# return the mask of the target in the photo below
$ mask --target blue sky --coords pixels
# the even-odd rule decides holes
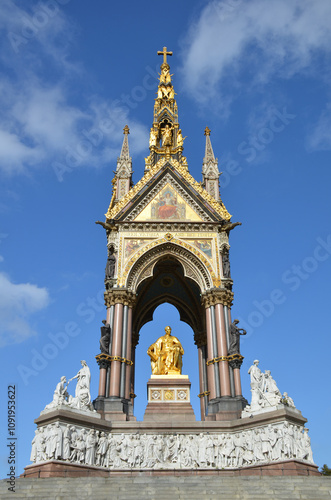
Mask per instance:
[[[135,183],[142,178],[157,82],[155,77],[162,59],[155,53],[165,45],[175,53],[169,60],[179,108],[179,120],[183,132],[190,173],[200,182],[205,139],[202,131],[208,125],[221,172],[221,197],[233,220],[243,222],[231,233],[231,266],[235,295],[233,315],[249,333],[242,341],[242,380],[244,395],[250,400],[248,368],[257,357],[263,370],[270,369],[282,392],[287,391],[307,419],[316,464],[330,463],[330,306],[331,236],[330,211],[331,89],[330,85],[331,7],[329,0],[252,0],[141,2],[129,2],[123,7],[117,2],[78,0],[2,1],[0,5],[1,68],[0,117],[0,336],[2,355],[1,428],[6,430],[7,386],[14,383],[17,389],[18,474],[29,463],[30,445],[34,432],[34,419],[51,400],[54,389],[62,374],[70,378],[78,372],[81,358],[86,360],[92,371],[92,396],[97,397],[98,369],[94,357],[98,352],[101,320],[106,316],[102,300],[107,241],[103,229],[93,223],[104,218],[111,196],[111,182],[122,142],[124,125],[129,124]],[[184,370],[192,380],[192,401],[198,418],[197,354],[190,328],[181,322],[175,308],[165,305],[158,307],[153,321],[142,329],[137,354],[135,415],[142,420],[146,402],[146,382],[151,372],[146,350],[169,322],[185,347]],[[5,432],[1,437],[1,478],[8,472]],[[110,120],[107,132],[100,129],[104,119]]]

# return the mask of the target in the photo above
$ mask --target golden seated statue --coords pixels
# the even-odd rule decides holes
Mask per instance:
[[[182,355],[184,354],[184,350],[180,342],[176,337],[171,335],[171,327],[167,326],[165,329],[165,335],[160,337],[159,339],[148,348],[147,353],[151,359],[152,375],[176,375],[181,374],[182,366]]]

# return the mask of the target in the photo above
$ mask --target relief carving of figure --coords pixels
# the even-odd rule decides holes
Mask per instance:
[[[133,468],[144,469],[158,468],[167,469],[218,468],[244,467],[252,464],[276,462],[280,460],[295,458],[313,463],[308,430],[288,422],[263,425],[255,429],[239,430],[235,432],[189,434],[136,434],[130,433],[114,434],[83,427],[71,427],[58,422],[38,429],[32,442],[31,461],[38,462],[53,459],[74,462],[87,465],[114,469]],[[47,450],[44,443],[40,450],[40,442],[45,443],[44,434],[47,442]]]
[[[88,434],[86,440],[86,463],[89,465],[94,465],[95,459],[95,453],[96,437],[94,432],[92,428]]]
[[[65,460],[69,460],[70,456],[70,443],[71,435],[70,426],[68,423],[63,433],[63,447],[62,458]]]

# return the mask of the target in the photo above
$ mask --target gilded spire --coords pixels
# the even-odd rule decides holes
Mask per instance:
[[[150,150],[150,154],[146,159],[146,165],[145,170],[148,170],[154,166],[161,157],[168,159],[172,157],[187,167],[186,159],[182,155],[184,140],[178,121],[178,109],[175,97],[175,93],[170,72],[170,67],[167,61],[167,56],[172,56],[172,52],[167,50],[167,47],[163,47],[163,50],[156,53],[163,56],[163,61],[160,68],[159,82],[157,96],[155,100],[153,125],[150,131],[150,139],[149,144]]]

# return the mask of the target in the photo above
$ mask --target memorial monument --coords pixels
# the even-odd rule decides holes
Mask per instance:
[[[240,337],[246,333],[231,316],[233,298],[229,251],[229,233],[241,223],[233,222],[220,197],[218,160],[214,157],[209,128],[205,129],[205,153],[202,166],[202,182],[197,182],[189,173],[188,162],[183,153],[184,138],[178,121],[178,111],[168,58],[172,53],[165,47],[158,54],[163,57],[149,140],[149,153],[145,160],[143,176],[134,186],[132,179],[132,161],[129,151],[129,127],[125,125],[123,145],[112,182],[112,194],[104,222],[96,222],[105,229],[107,241],[107,259],[105,275],[105,295],[106,317],[101,328],[101,338],[96,331],[94,345],[101,350],[95,355],[100,371],[98,393],[93,401],[90,392],[90,370],[84,360],[76,376],[69,379],[61,373],[51,401],[36,420],[37,428],[32,443],[31,464],[25,468],[25,477],[78,476],[108,476],[112,474],[141,474],[164,470],[180,474],[222,474],[229,470],[238,475],[284,474],[318,473],[313,461],[306,421],[287,392],[281,393],[269,370],[262,372],[256,359],[249,370],[252,395],[250,405],[242,395],[240,370],[244,359],[240,349]],[[143,421],[138,422],[134,416],[135,384],[135,352],[142,326],[153,319],[153,311],[165,301],[178,308],[181,319],[191,327],[198,352],[199,366],[201,420],[197,421],[191,405],[191,383],[185,372],[185,356],[179,331],[172,335],[170,326],[147,350],[151,365],[151,375],[147,383],[148,402]],[[73,380],[76,384],[74,392],[71,388]]]

